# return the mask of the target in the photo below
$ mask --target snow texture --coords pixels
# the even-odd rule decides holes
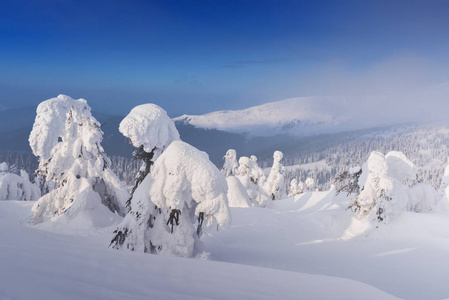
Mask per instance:
[[[119,126],[119,131],[126,137],[130,139],[134,147],[138,148],[142,145],[146,153],[151,153],[155,148],[155,160],[159,154],[160,155],[171,142],[180,140],[179,134],[172,120],[168,116],[165,110],[154,104],[144,104],[133,108],[129,114],[123,119]]]
[[[228,199],[228,203],[229,207],[250,207],[251,205],[251,201],[244,186],[242,184],[239,179],[238,179],[234,176],[227,176],[226,179],[228,187],[228,191],[227,195]]]

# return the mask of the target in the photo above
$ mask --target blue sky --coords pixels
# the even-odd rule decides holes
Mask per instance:
[[[153,102],[165,108],[171,116],[206,112],[225,109],[237,109],[296,96],[347,94],[410,93],[418,86],[429,86],[449,81],[449,1],[364,1],[265,1],[261,0],[247,1],[71,1],[42,1],[0,1],[0,105],[4,108],[36,105],[41,101],[63,93],[75,98],[85,98],[95,110],[125,114],[134,106],[142,103]]]

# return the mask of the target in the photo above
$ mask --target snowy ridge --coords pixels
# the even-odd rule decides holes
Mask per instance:
[[[244,132],[253,135],[269,135],[281,133],[286,133],[304,135],[333,132],[340,127],[344,128],[345,119],[338,116],[336,111],[340,111],[344,101],[336,101],[337,97],[298,97],[256,106],[241,110],[232,110],[212,112],[204,115],[185,115],[175,118],[174,121],[190,124],[196,127],[234,132]]]

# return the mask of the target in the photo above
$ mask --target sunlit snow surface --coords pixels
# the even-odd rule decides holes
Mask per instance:
[[[372,229],[353,218],[351,212],[346,209],[348,201],[344,196],[334,197],[332,192],[309,192],[292,198],[276,201],[272,208],[231,208],[232,223],[229,229],[210,232],[202,238],[213,262],[112,250],[107,248],[113,228],[77,230],[77,225],[69,225],[56,231],[50,225],[37,227],[27,225],[32,202],[0,201],[0,254],[0,299],[375,299],[443,299],[449,297],[449,268],[446,263],[449,256],[449,215],[433,213],[424,214],[404,213],[387,224]]]

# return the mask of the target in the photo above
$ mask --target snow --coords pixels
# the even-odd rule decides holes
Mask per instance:
[[[264,136],[271,135],[278,133],[288,133],[304,135],[310,135],[315,133],[333,132],[344,129],[344,119],[338,116],[332,108],[342,103],[331,97],[298,97],[270,103],[235,111],[230,110],[213,112],[202,115],[183,115],[174,119],[174,121],[183,122],[190,124],[196,127],[234,132],[244,132],[253,135],[260,135]]]
[[[155,148],[159,151],[155,154],[159,154],[173,141],[179,140],[179,134],[173,122],[162,108],[154,104],[144,104],[135,107],[131,111],[122,121],[119,126],[119,131],[126,137],[130,139],[134,147],[138,148],[138,147],[143,146],[144,150],[149,153]]]
[[[94,233],[90,236],[77,236],[57,234],[27,226],[32,202],[23,202],[9,201],[0,203],[0,234],[2,238],[0,245],[0,264],[4,271],[0,273],[0,299],[26,300],[31,299],[112,299],[241,299],[360,299],[362,294],[364,299],[398,299],[378,289],[361,282],[332,276],[315,275],[263,267],[248,266],[223,262],[186,259],[115,250],[106,248],[109,236],[98,232]],[[235,244],[248,233],[248,229],[239,233],[227,248]],[[249,216],[258,210],[246,209]],[[434,293],[429,295],[442,295],[435,292],[434,285]],[[410,286],[412,290],[418,287]]]
[[[251,203],[251,201],[244,186],[242,184],[239,179],[238,179],[234,176],[227,176],[226,179],[228,187],[228,191],[227,195],[228,199],[228,203],[229,207],[250,207]]]
[[[34,185],[24,176],[20,176],[13,174],[7,174],[3,175],[0,175],[0,200],[17,200],[34,201],[40,199],[40,192],[38,187]]]

